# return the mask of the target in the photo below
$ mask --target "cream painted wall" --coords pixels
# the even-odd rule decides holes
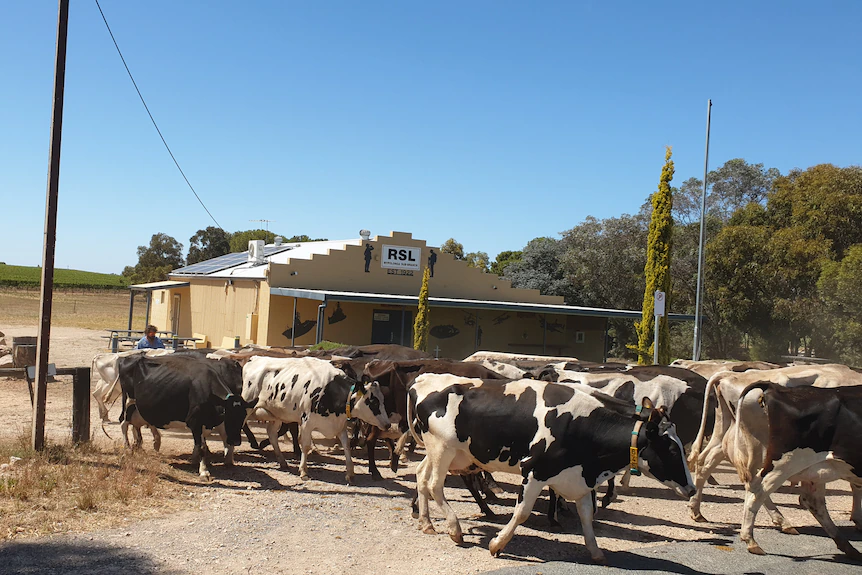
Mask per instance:
[[[484,273],[435,248],[426,247],[425,241],[413,239],[410,233],[392,232],[392,236],[377,236],[360,246],[347,246],[345,250],[331,250],[328,255],[314,255],[311,260],[292,259],[286,264],[270,264],[269,281],[273,287],[284,287],[408,295],[418,295],[421,286],[422,270],[427,264],[431,249],[437,254],[434,277],[429,280],[429,292],[432,297],[441,297],[554,304],[564,304],[563,298],[558,296],[542,296],[538,290],[518,289],[512,288],[509,281],[500,279],[494,274]],[[412,271],[412,276],[392,274],[393,270],[383,269],[380,260],[384,245],[392,245],[421,248],[420,270]],[[368,273],[364,272],[364,254],[366,243],[374,248],[372,261]]]
[[[233,285],[228,285],[224,279],[218,280],[193,280],[190,291],[191,332],[205,334],[214,347],[219,347],[224,337],[240,336],[241,344],[252,343],[254,339],[245,337],[247,313],[257,313],[260,282],[249,280],[233,280]]]

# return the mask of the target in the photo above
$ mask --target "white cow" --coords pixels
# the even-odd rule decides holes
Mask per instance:
[[[344,450],[347,482],[351,481],[354,475],[347,429],[348,418],[355,417],[385,430],[389,428],[390,422],[383,404],[383,395],[377,382],[358,382],[327,361],[312,357],[292,358],[253,357],[243,368],[243,399],[247,401],[258,399],[257,408],[250,414],[249,419],[267,422],[268,437],[281,467],[286,469],[287,463],[278,445],[277,435],[282,423],[299,423],[299,440],[302,452],[299,470],[301,479],[308,479],[307,458],[312,448],[312,432],[317,431],[329,438],[339,438]]]

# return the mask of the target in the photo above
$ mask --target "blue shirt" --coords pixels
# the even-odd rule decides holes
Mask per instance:
[[[139,340],[135,347],[137,349],[164,349],[165,346],[159,337],[155,337],[152,343],[145,336]]]

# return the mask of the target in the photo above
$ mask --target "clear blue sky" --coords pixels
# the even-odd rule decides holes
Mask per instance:
[[[825,162],[846,166],[862,162],[862,34],[862,2],[505,2],[501,1],[433,2],[130,1],[102,0],[102,6],[141,90],[185,172],[219,223],[229,232],[258,226],[248,220],[270,219],[275,232],[339,239],[357,237],[361,227],[376,233],[406,230],[436,246],[453,236],[470,251],[498,252],[522,247],[532,238],[568,230],[590,215],[600,218],[635,212],[658,183],[665,145],[673,145],[677,183],[702,174],[706,101],[714,99],[710,166],[738,157],[786,171]],[[92,0],[71,1],[56,266],[114,273],[137,261],[135,250],[157,232],[167,233],[185,244],[197,230],[212,224],[172,164],[134,91]],[[57,9],[55,0],[32,0],[0,3],[0,262],[34,266],[41,261]]]

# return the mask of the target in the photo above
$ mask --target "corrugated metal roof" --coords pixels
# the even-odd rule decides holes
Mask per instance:
[[[484,309],[506,311],[513,311],[615,318],[614,317],[637,319],[642,318],[642,311],[623,310],[564,305],[465,299],[429,297],[430,307]],[[418,296],[336,291],[270,287],[270,294],[322,301],[334,301],[404,305],[413,306],[418,305]],[[668,314],[671,321],[694,321],[694,315]]]
[[[310,260],[313,255],[325,255],[331,250],[343,250],[349,245],[362,245],[362,239],[348,239],[295,243],[286,243],[281,245],[282,251],[266,257],[267,263],[286,264],[292,259]],[[194,277],[203,278],[235,278],[263,280],[268,266],[251,264],[245,261],[236,265],[216,270],[209,273],[183,273],[183,267],[171,273],[171,277],[182,278]],[[266,250],[275,248],[274,244],[268,244]],[[246,252],[239,252],[240,255]]]
[[[167,280],[165,281],[154,282],[148,283],[131,285],[128,287],[132,290],[141,291],[148,291],[160,289],[166,289],[190,286],[189,282]]]

